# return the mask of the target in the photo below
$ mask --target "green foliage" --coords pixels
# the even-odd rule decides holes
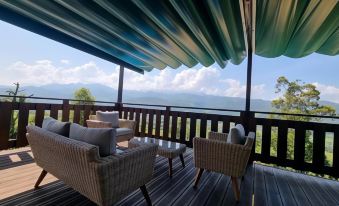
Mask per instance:
[[[74,101],[73,104],[82,105],[94,105],[95,97],[92,95],[90,90],[86,88],[81,88],[77,90],[74,93],[73,98],[76,100],[80,100],[78,101]]]
[[[27,97],[24,92],[24,90],[20,90],[20,85],[17,81],[17,83],[14,83],[15,87],[14,89],[10,89],[6,91],[6,92],[9,97],[6,97],[2,99],[0,100],[6,102],[10,102],[14,103],[17,102],[21,103],[25,102]],[[8,138],[12,139],[16,139],[17,133],[18,112],[14,111],[12,111],[11,118],[10,127],[10,131],[9,133],[10,137]],[[34,95],[29,95],[29,97],[33,96]]]
[[[281,76],[277,80],[275,87],[276,89],[276,93],[282,94],[282,96],[272,101],[272,106],[275,112],[294,114],[318,115],[322,115],[335,116],[337,111],[332,106],[319,104],[320,96],[320,91],[316,89],[316,86],[312,84],[301,82],[300,80],[290,81],[285,77]],[[308,131],[306,132],[305,147],[305,161],[309,162],[312,161],[313,145],[313,137],[312,132]],[[285,120],[306,121],[319,120],[319,118],[300,116],[283,115],[278,117]],[[288,151],[287,153],[289,159],[293,158],[293,148],[288,147]],[[289,130],[288,137],[288,142],[293,142],[294,135]],[[277,142],[277,134],[272,135],[272,142]],[[276,152],[277,148],[275,147],[270,150]],[[271,119],[276,116],[271,115]]]
[[[78,100],[80,101],[73,101],[72,103],[76,105],[94,105],[95,97],[92,95],[90,90],[86,88],[80,88],[75,91],[73,95],[73,99]],[[84,119],[84,113],[82,110],[80,113],[80,124],[83,124],[85,120]],[[71,116],[71,120],[72,119],[75,117]],[[71,115],[73,115],[72,113]]]

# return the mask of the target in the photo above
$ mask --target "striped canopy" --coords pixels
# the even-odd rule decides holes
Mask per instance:
[[[163,69],[167,67],[176,68],[182,65],[193,67],[199,63],[205,66],[209,66],[216,62],[221,68],[225,68],[228,61],[234,64],[239,64],[245,59],[248,51],[264,57],[277,57],[283,55],[295,58],[306,56],[314,52],[329,55],[337,55],[339,51],[339,4],[337,0],[196,0],[100,0],[94,1],[72,0],[0,0],[0,19],[97,56],[112,62],[120,64],[138,72],[150,71],[154,68]]]

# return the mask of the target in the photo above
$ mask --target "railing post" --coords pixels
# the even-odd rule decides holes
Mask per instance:
[[[70,108],[69,107],[69,101],[68,99],[64,99],[63,101],[62,110],[62,121],[65,122],[69,121]]]
[[[171,108],[170,106],[166,106],[165,114],[164,115],[164,119],[163,134],[163,138],[168,140],[169,138],[169,128],[170,112]]]

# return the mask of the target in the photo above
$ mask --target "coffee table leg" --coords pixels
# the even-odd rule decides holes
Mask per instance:
[[[172,158],[168,158],[169,164],[169,176],[172,177]]]
[[[185,167],[185,164],[183,154],[180,154],[179,156],[183,167]]]

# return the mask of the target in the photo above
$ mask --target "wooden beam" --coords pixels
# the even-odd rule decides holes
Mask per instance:
[[[118,93],[117,101],[118,103],[122,103],[123,88],[124,74],[124,67],[120,65],[119,78]]]

